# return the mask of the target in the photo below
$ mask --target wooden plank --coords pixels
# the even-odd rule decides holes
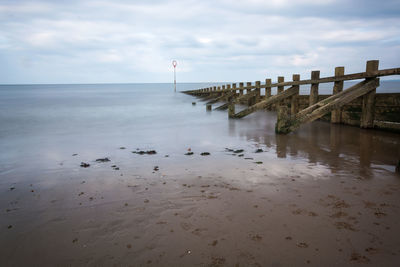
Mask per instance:
[[[333,76],[329,77],[321,78],[317,80],[302,80],[294,82],[292,81],[290,82],[274,83],[270,85],[271,87],[284,86],[302,85],[316,83],[326,83],[339,81],[352,80],[370,78],[385,76],[396,75],[400,75],[400,68],[393,68],[391,69],[387,69],[374,71],[369,73],[364,72],[344,75],[342,76]],[[261,88],[265,88],[267,86],[265,85],[261,85]]]
[[[319,83],[313,83],[311,84],[309,102],[309,106],[311,106],[316,103],[318,102],[318,97],[319,93],[318,91],[319,87]],[[320,77],[320,71],[318,70],[316,71],[312,71],[311,74],[311,80],[318,80]]]
[[[295,130],[300,127],[301,124],[307,123],[315,120],[334,110],[339,108],[359,97],[370,92],[370,91],[375,90],[378,85],[379,87],[379,79],[368,79],[353,86],[346,90],[342,92],[327,98],[301,111],[297,115],[287,119],[286,123],[280,122],[279,126],[280,128],[277,127],[276,132],[279,133],[288,133]]]
[[[221,101],[234,94],[233,92],[228,92],[224,94],[223,94],[220,96],[206,103],[207,104],[213,104],[217,102]]]
[[[224,104],[215,108],[214,110],[226,110],[229,106],[229,105],[232,103],[228,102]]]
[[[380,121],[374,120],[374,127],[376,128],[392,130],[400,131],[400,123],[396,122]]]
[[[331,123],[341,123],[341,119],[342,113],[341,109],[336,109],[338,110],[333,110],[331,114]],[[334,81],[333,94],[337,94],[343,91],[343,87],[344,81],[336,81],[335,83]],[[335,68],[335,76],[343,76],[344,74],[344,67],[342,66]]]
[[[256,104],[251,106],[248,108],[238,113],[233,116],[235,118],[241,118],[248,115],[257,110],[263,109],[273,104],[275,104],[297,93],[298,89],[295,87],[291,87],[286,90],[276,95],[272,96],[271,97]]]
[[[370,91],[369,93],[364,95],[363,97],[362,110],[360,125],[361,128],[373,128],[374,126],[374,115],[375,101],[376,87],[375,89]],[[378,70],[379,65],[379,61],[377,60],[370,60],[372,61],[367,61],[366,68],[366,73],[369,73]]]

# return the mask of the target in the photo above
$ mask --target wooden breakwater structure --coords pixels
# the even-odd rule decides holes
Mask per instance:
[[[186,91],[182,92],[207,100],[207,110],[211,110],[214,103],[221,102],[226,102],[214,109],[218,110],[228,109],[229,118],[240,119],[256,111],[265,109],[277,111],[277,121],[275,127],[276,133],[286,134],[296,130],[303,124],[319,119],[327,120],[333,123],[339,123],[359,126],[363,128],[374,128],[390,130],[400,132],[400,93],[376,93],[376,89],[380,84],[379,77],[395,75],[400,75],[400,68],[395,68],[379,70],[379,60],[371,60],[366,62],[366,72],[344,74],[344,67],[335,67],[334,76],[320,78],[320,71],[311,71],[311,79],[301,80],[299,74],[293,74],[292,81],[285,82],[283,76],[278,76],[276,84],[270,79],[265,79],[264,85],[259,81],[246,83],[242,82]],[[319,87],[320,83],[333,83],[333,95],[319,95]],[[310,85],[310,95],[299,95],[300,85]],[[363,80],[348,88],[343,91],[344,81],[359,80]],[[249,107],[236,113],[235,104],[244,104]],[[272,96],[271,91],[272,87],[277,87],[277,93]],[[265,89],[265,93],[261,95],[261,89]]]

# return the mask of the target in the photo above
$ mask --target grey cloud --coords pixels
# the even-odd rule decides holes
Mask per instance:
[[[330,73],[335,66],[348,64],[354,69],[363,69],[366,59],[376,58],[386,65],[396,67],[399,61],[400,11],[399,1],[383,1],[307,0],[291,1],[287,0],[273,1],[250,0],[245,2],[228,0],[213,1],[209,0],[199,1],[190,0],[154,1],[55,1],[1,1],[0,6],[0,59],[7,64],[0,67],[0,83],[59,82],[168,82],[171,76],[171,59],[177,59],[180,81],[256,80],[263,78],[267,73],[273,77],[284,74],[290,77],[293,72],[309,76],[309,70],[316,68]]]

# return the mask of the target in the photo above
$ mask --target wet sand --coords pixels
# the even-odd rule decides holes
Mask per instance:
[[[152,147],[135,147],[129,144],[118,144],[106,153],[93,154],[85,148],[63,156],[46,169],[13,173],[3,172],[0,187],[1,224],[0,239],[0,266],[360,266],[366,264],[373,266],[397,266],[400,261],[400,203],[400,176],[394,172],[394,165],[399,155],[400,139],[398,134],[361,130],[357,128],[317,122],[304,127],[297,133],[278,137],[258,116],[272,120],[273,113],[261,113],[241,122],[229,121],[230,131],[248,143],[243,146],[232,146],[228,143],[207,151],[191,147],[192,155],[184,155],[188,150],[169,151]],[[158,153],[153,155],[131,153],[140,150],[154,149]],[[97,163],[95,159],[108,157],[111,161]],[[82,161],[91,165],[87,168],[79,167]],[[232,152],[243,148],[242,154]],[[200,156],[203,151],[211,155]],[[259,148],[264,152],[256,153]]]

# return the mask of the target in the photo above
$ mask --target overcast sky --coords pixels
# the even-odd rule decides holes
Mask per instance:
[[[82,83],[171,82],[173,78],[172,60],[177,59],[177,82],[240,81],[252,81],[284,75],[288,81],[293,73],[300,73],[302,78],[309,78],[311,70],[321,70],[321,76],[331,76],[336,66],[345,66],[345,73],[364,71],[366,59],[380,59],[380,68],[400,67],[400,1],[382,0],[295,0],[250,0],[246,1],[220,0],[125,1],[121,0],[105,1],[78,1],[70,0],[38,1],[0,0],[0,83]]]

